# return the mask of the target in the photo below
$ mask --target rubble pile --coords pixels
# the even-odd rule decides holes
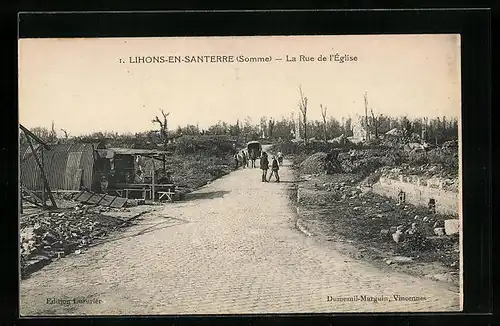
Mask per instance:
[[[311,174],[315,174],[324,173],[326,166],[325,162],[326,160],[327,154],[322,152],[321,152],[313,154],[306,159],[300,164],[300,168],[302,173]]]
[[[392,150],[382,149],[364,149],[362,150],[356,150],[353,152],[341,152],[338,157],[342,170],[348,173],[356,173],[366,177],[380,168],[384,166],[393,166],[397,164],[402,160],[398,152]]]
[[[306,213],[316,209],[316,216],[321,216],[336,235],[358,242],[363,246],[377,247],[387,252],[407,257],[412,257],[413,261],[439,261],[452,268],[458,266],[459,225],[458,220],[449,216],[436,213],[427,207],[415,206],[373,193],[370,188],[357,182],[359,175],[345,174],[326,175],[300,176],[304,182],[300,184],[298,191],[298,202]]]
[[[100,213],[109,212],[130,211],[126,208],[115,208],[96,206],[78,205],[70,209],[59,210],[56,212],[44,212],[21,217],[20,224],[20,242],[21,268],[22,274],[30,263],[36,263],[42,260],[49,260],[53,258],[60,258],[68,254],[88,246],[92,243],[117,229],[128,222],[115,217],[107,216]]]
[[[343,171],[338,161],[330,154],[322,152],[318,152],[306,158],[299,166],[302,173],[309,174],[328,174],[339,173]]]

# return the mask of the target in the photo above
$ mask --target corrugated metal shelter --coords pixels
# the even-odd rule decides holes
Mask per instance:
[[[96,150],[105,148],[104,143],[78,143],[76,144],[60,144],[52,145],[50,150],[41,150],[39,146],[35,147],[36,151],[40,154],[37,156],[42,159],[45,172],[49,185],[52,190],[80,190],[82,186],[91,191],[99,181],[96,172],[96,161],[100,158]],[[20,172],[22,185],[33,191],[41,191],[43,188],[43,181],[40,170],[36,163],[35,157],[31,153],[29,148],[21,159],[21,165]],[[43,152],[43,159],[41,154]]]

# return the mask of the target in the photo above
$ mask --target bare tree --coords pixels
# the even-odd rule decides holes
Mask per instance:
[[[324,108],[322,104],[320,104],[322,118],[323,118],[324,135],[324,139],[326,143],[327,141],[327,109],[326,105]]]
[[[422,125],[421,138],[423,142],[426,142],[427,140],[427,134],[428,118],[426,117],[425,116],[422,120]]]
[[[168,141],[168,117],[170,113],[170,112],[165,113],[163,109],[160,110],[163,118],[163,121],[158,118],[160,117],[156,116],[154,117],[156,118],[151,121],[154,123],[158,123],[160,126],[160,131],[163,137],[165,142],[165,146],[167,145]]]
[[[273,131],[275,124],[275,123],[274,119],[271,118],[269,121],[268,132],[269,130],[269,136],[271,139],[273,135]]]
[[[304,97],[301,86],[299,86],[299,90],[301,98],[299,105],[299,108],[302,114],[303,119],[304,133],[304,139],[307,143],[307,104],[308,100],[307,97]]]
[[[60,130],[64,133],[65,140],[66,139],[70,138],[69,137],[69,132],[68,134],[67,130],[61,128]]]
[[[382,114],[380,114],[376,117],[374,113],[373,108],[370,109],[371,113],[372,119],[371,123],[374,130],[375,135],[375,139],[378,139],[379,137],[379,130],[381,125],[382,119]]]
[[[406,143],[410,141],[410,138],[413,132],[413,126],[410,120],[405,116],[404,116],[401,121],[402,131],[403,129],[404,140]]]
[[[367,93],[366,90],[364,95],[365,111],[365,121],[366,139],[367,141],[370,140],[370,135],[368,119],[368,106]]]

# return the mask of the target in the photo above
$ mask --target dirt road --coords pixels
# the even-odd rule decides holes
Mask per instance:
[[[144,314],[193,314],[327,312],[426,311],[459,310],[459,295],[444,284],[403,274],[383,272],[364,262],[351,259],[323,246],[312,237],[307,237],[295,227],[296,216],[288,198],[288,188],[292,186],[292,172],[284,166],[281,170],[282,183],[261,183],[259,169],[241,169],[196,191],[185,201],[166,205],[157,212],[144,216],[138,224],[129,229],[118,238],[88,250],[79,255],[73,255],[55,262],[21,282],[21,315]],[[398,295],[408,298],[402,301],[394,298]]]

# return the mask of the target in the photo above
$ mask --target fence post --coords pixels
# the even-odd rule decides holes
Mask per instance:
[[[152,201],[155,201],[155,161],[156,160],[152,159],[152,184],[151,197]]]

